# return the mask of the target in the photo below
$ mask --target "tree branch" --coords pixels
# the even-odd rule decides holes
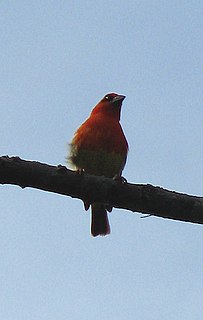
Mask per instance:
[[[166,218],[183,221],[203,224],[203,197],[198,197],[166,190],[162,188],[153,186],[149,184],[145,185],[125,183],[120,183],[109,178],[93,176],[72,171],[63,166],[53,166],[33,161],[27,161],[23,160],[18,157],[1,156],[0,159],[0,184],[8,184],[17,185],[23,188],[28,187],[34,188],[69,196],[83,200],[90,203],[96,202],[102,202],[107,203],[117,208],[121,208],[129,210]]]

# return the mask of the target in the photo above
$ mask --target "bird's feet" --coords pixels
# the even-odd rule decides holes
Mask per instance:
[[[121,176],[117,175],[116,174],[113,178],[113,180],[118,182],[119,183],[123,184],[127,183],[127,179]]]
[[[84,175],[85,173],[84,169],[78,169],[77,168],[76,173],[80,175]]]

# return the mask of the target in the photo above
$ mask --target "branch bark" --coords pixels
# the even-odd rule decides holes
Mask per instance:
[[[0,184],[8,184],[17,185],[23,188],[30,187],[60,194],[83,200],[90,203],[95,202],[102,202],[107,203],[117,208],[121,208],[129,210],[166,218],[183,221],[203,224],[203,197],[200,197],[183,194],[157,187],[147,184],[147,185],[124,183],[123,184],[108,178],[93,176],[85,174],[80,174],[74,171],[69,170],[64,166],[53,166],[45,164],[39,162],[22,160],[18,157],[1,156],[0,159]]]

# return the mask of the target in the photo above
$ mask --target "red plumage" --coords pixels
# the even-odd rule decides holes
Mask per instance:
[[[120,177],[126,161],[128,149],[128,144],[120,124],[120,115],[122,103],[125,97],[125,96],[112,93],[105,95],[105,96],[94,108],[91,113],[89,118],[82,124],[76,132],[71,143],[71,148],[69,160],[77,169],[82,170],[90,174],[101,175],[112,178],[116,175]],[[110,206],[100,203],[92,204],[92,219],[91,232],[93,236],[110,234],[110,229],[106,209]]]

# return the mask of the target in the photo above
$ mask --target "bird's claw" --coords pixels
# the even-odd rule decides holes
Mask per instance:
[[[127,183],[127,179],[122,176],[116,175],[113,177],[113,180],[118,182],[122,184],[123,184]]]
[[[84,175],[85,173],[84,169],[77,169],[76,172],[80,175]]]
[[[105,207],[108,212],[112,212],[113,207],[107,204],[106,203]]]

